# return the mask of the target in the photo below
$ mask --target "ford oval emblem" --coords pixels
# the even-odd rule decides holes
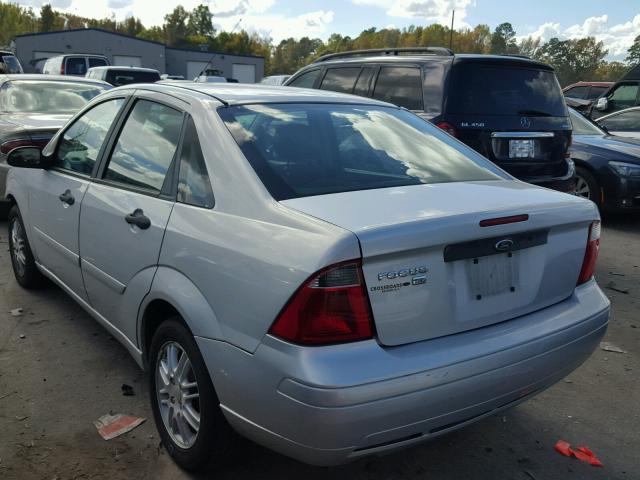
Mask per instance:
[[[531,124],[531,122],[529,118],[525,117],[521,117],[520,122],[522,128],[526,128],[526,129],[530,128]]]
[[[511,250],[514,246],[514,241],[510,239],[505,239],[498,241],[494,246],[495,250],[499,252],[506,252]]]

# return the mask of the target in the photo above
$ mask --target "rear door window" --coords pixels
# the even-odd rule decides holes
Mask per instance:
[[[89,67],[107,66],[108,65],[105,59],[101,58],[89,57],[88,59],[89,63]]]
[[[183,114],[179,111],[161,104],[145,100],[138,100],[129,114],[114,148],[104,176],[104,180],[110,180],[127,186],[145,189],[157,194],[162,191],[166,175],[172,163],[177,147],[183,123]]]
[[[349,68],[336,68],[328,69],[321,83],[320,89],[344,93],[352,93],[355,84],[361,69],[360,67],[353,67]]]
[[[321,69],[311,70],[312,71],[305,72],[292,81],[288,86],[296,87],[301,88],[313,88],[319,75],[321,73]]]
[[[374,98],[401,106],[411,110],[423,110],[423,97],[421,69],[412,67],[382,67],[378,76],[373,95]]]
[[[446,114],[483,115],[541,116],[566,117],[568,114],[561,88],[553,71],[534,68],[525,68],[518,66],[487,65],[469,62],[454,65],[446,103]]]
[[[71,57],[66,59],[65,73],[68,75],[80,75],[84,76],[87,70],[86,59],[85,57]]]

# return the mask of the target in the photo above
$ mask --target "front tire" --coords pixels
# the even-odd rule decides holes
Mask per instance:
[[[576,167],[576,195],[591,200],[600,208],[601,206],[601,201],[600,188],[597,180],[590,171],[582,167]]]
[[[45,282],[45,278],[38,269],[28,241],[23,221],[18,207],[15,204],[10,210],[8,215],[9,245],[11,259],[14,275],[17,281],[23,288],[30,289],[34,289],[42,287]]]
[[[233,446],[235,434],[224,417],[210,376],[194,338],[177,316],[163,322],[156,331],[151,342],[149,354],[149,380],[151,401],[155,422],[165,448],[177,464],[186,470],[195,471],[211,466],[219,466],[227,459]]]

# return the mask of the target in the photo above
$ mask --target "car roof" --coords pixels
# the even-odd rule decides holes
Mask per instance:
[[[90,54],[75,53],[71,54],[62,54],[50,57],[47,59],[51,59],[63,57],[94,57],[105,58],[106,60],[106,56],[101,54]]]
[[[355,64],[366,63],[427,63],[435,60],[441,62],[444,60],[448,60],[454,63],[504,63],[513,65],[532,66],[549,70],[554,70],[550,66],[544,63],[524,56],[508,55],[472,54],[456,54],[452,55],[436,54],[414,54],[408,53],[401,55],[389,55],[381,54],[348,56],[329,59],[312,63],[302,69],[304,70],[315,67],[321,67],[325,65]]]
[[[136,85],[136,88],[163,92],[171,95],[178,96],[186,90],[203,94],[216,99],[222,103],[230,105],[261,103],[340,103],[361,104],[385,106],[392,106],[388,103],[363,97],[322,90],[275,86],[262,84],[216,83],[182,82],[158,82],[160,83]],[[132,88],[126,86],[121,88]]]
[[[600,86],[607,87],[613,85],[614,82],[610,81],[579,81],[564,87],[563,91],[564,90],[578,86]]]
[[[89,70],[96,71],[101,70],[99,71],[106,70],[124,70],[140,72],[144,72],[159,73],[159,71],[155,69],[141,67],[123,66],[116,66],[110,65],[112,66],[106,66],[90,67]]]
[[[34,81],[47,81],[75,83],[83,83],[110,86],[110,84],[100,80],[84,78],[85,77],[77,77],[62,75],[34,74],[0,74],[0,83],[3,83],[7,81],[23,80]]]

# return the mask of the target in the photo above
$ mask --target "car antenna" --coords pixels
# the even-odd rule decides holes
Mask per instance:
[[[202,75],[207,69],[215,57],[216,53],[214,53],[206,64],[196,78],[196,79]],[[240,24],[242,20],[242,18],[240,18],[234,27],[231,31],[230,34],[232,34]]]

